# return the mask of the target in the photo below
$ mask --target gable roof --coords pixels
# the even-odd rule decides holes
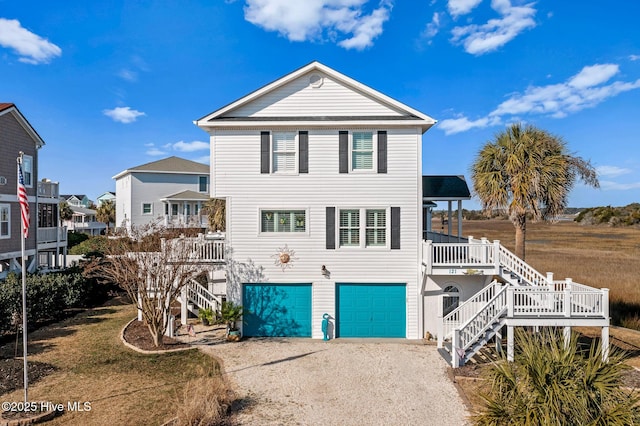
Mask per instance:
[[[0,103],[0,115],[8,114],[8,113],[12,114],[19,123],[34,141],[38,150],[40,148],[46,143],[44,141],[36,131],[13,103]]]
[[[204,130],[219,127],[262,127],[267,123],[283,126],[321,126],[325,125],[338,126],[352,126],[356,124],[379,126],[410,126],[420,127],[424,133],[436,122],[433,118],[367,86],[318,62],[314,61],[193,122]],[[301,89],[313,86],[312,78],[316,74],[321,78],[327,77],[339,86],[372,105],[377,105],[376,114],[369,111],[365,114],[352,108],[346,113],[328,116],[322,113],[310,114],[303,107],[299,112],[307,115],[296,114],[280,116],[273,112],[258,114],[249,114],[251,104],[261,102],[266,105],[276,102],[280,99],[296,95]],[[328,89],[320,93],[328,99],[332,95]],[[301,81],[302,77],[308,76],[309,80]]]
[[[71,198],[75,198],[79,200],[83,200],[83,199],[87,198],[87,196],[83,194],[64,194],[59,196],[64,199],[67,200]]]
[[[464,176],[442,175],[437,176],[433,175],[426,175],[422,177],[423,181],[423,200],[435,201],[460,200],[467,200],[471,198],[470,192]]]
[[[168,196],[161,199],[161,201],[169,200],[178,201],[184,201],[205,200],[209,200],[209,197],[207,193],[201,193],[190,190],[185,190]]]
[[[133,172],[140,173],[164,173],[187,174],[192,174],[209,175],[210,171],[209,165],[200,163],[174,156],[172,156],[167,158],[144,164],[125,170],[112,177],[113,179],[117,179],[125,175]]]

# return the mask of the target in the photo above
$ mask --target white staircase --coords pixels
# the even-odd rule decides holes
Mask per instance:
[[[438,347],[447,350],[454,368],[465,364],[483,347],[498,334],[505,325],[539,324],[551,322],[570,324],[572,319],[581,324],[590,319],[608,323],[608,290],[592,288],[581,284],[573,283],[569,278],[565,281],[553,281],[553,274],[543,275],[502,246],[470,239],[469,248],[462,252],[469,253],[469,259],[454,258],[457,265],[495,265],[494,271],[503,281],[493,280],[489,285],[442,318],[442,322],[438,331]],[[435,251],[449,266],[452,259],[445,254],[446,248],[436,244]],[[455,248],[456,253],[461,253],[460,248]]]

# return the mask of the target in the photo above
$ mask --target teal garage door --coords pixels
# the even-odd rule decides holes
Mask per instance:
[[[311,302],[312,296],[310,283],[292,284],[252,283],[243,285],[243,297],[244,317],[243,334],[248,337],[255,336],[286,337],[311,337]]]
[[[337,326],[336,337],[406,337],[406,284],[371,284],[337,283],[336,295],[337,317],[336,322]]]

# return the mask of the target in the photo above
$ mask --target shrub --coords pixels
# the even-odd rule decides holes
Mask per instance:
[[[230,424],[228,414],[235,397],[233,392],[219,375],[212,377],[201,377],[187,382],[184,389],[184,399],[178,405],[177,418],[175,424],[184,425],[212,426],[217,425],[225,425]]]
[[[76,255],[82,255],[98,253],[105,253],[108,242],[108,238],[103,236],[95,236],[88,239],[75,246],[69,250],[69,254]]]
[[[603,362],[601,348],[593,341],[590,349],[582,352],[578,350],[577,334],[573,334],[568,345],[564,346],[564,340],[560,331],[545,329],[542,333],[531,334],[518,329],[515,346],[518,351],[513,362],[501,361],[495,364],[488,374],[491,385],[488,394],[483,396],[485,401],[483,409],[473,417],[476,425],[565,425],[574,424],[597,425],[625,425],[638,424],[640,417],[639,397],[635,392],[621,389],[622,372],[630,367],[623,364],[624,356],[620,351],[611,350],[608,362]]]
[[[69,250],[73,247],[89,239],[89,235],[88,235],[84,233],[68,232],[67,235],[67,246]]]
[[[72,269],[64,272],[39,275],[27,275],[26,281],[27,303],[27,317],[29,328],[33,328],[38,323],[65,318],[67,310],[71,308],[91,306],[100,303],[106,299],[108,287],[99,284],[93,279],[88,279],[81,274],[78,269]],[[22,283],[21,276],[11,273],[4,282],[0,282],[0,333],[11,331],[11,318],[14,313],[22,314]]]

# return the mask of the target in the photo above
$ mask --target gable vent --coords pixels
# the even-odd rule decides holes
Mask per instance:
[[[314,88],[318,88],[322,86],[323,82],[323,78],[321,75],[317,74],[312,74],[309,78],[309,82],[310,86]]]

